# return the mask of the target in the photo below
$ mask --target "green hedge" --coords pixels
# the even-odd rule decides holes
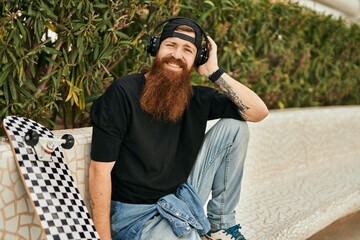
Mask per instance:
[[[0,1],[0,118],[12,114],[26,116],[41,122],[51,128],[89,126],[88,114],[92,101],[97,98],[114,79],[126,74],[133,73],[150,64],[151,60],[145,50],[149,33],[161,21],[171,16],[185,16],[195,20],[216,40],[219,50],[219,63],[223,66],[237,79],[250,87],[262,97],[269,108],[281,108],[338,105],[360,104],[360,25],[346,23],[343,19],[335,19],[289,3],[271,3],[265,0],[228,0],[198,1],[194,0],[172,1],[139,1],[33,0],[23,0],[21,1]],[[193,79],[194,84],[209,84],[207,80],[194,74]],[[47,34],[49,28],[59,36],[54,43]]]

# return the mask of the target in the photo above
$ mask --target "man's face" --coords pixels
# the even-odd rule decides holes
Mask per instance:
[[[159,59],[162,64],[162,67],[168,70],[173,72],[180,73],[184,70],[189,71],[193,66],[195,61],[196,53],[197,55],[197,50],[196,46],[192,43],[186,40],[176,37],[171,37],[164,39],[161,43],[159,50],[156,57]],[[194,38],[195,38],[195,33],[178,30],[176,32],[182,33]]]
[[[140,107],[146,112],[152,115],[155,119],[170,122],[175,122],[181,118],[190,101],[192,95],[191,78],[191,73],[197,52],[197,47],[192,43],[179,37],[168,37],[163,40],[149,72],[145,76],[146,80],[144,86],[140,99]],[[195,33],[182,30],[176,30],[176,32],[195,38]]]
[[[146,112],[152,115],[155,119],[170,122],[175,122],[181,118],[190,101],[192,95],[191,78],[191,73],[194,63],[197,49],[193,43],[176,37],[170,37],[163,40],[149,72],[145,75],[146,79],[140,99],[140,107]],[[179,32],[193,37],[196,35],[185,31],[177,31]]]

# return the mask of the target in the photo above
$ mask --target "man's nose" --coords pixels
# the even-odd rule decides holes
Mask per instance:
[[[176,50],[175,48],[172,54],[172,56],[176,59],[182,59],[182,53],[180,48],[176,48]]]

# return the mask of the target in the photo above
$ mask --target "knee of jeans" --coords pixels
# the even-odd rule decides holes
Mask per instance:
[[[234,135],[238,135],[242,140],[244,140],[248,141],[250,137],[250,134],[248,125],[246,121],[244,121],[233,119],[220,119],[221,123],[226,125],[229,128],[230,132],[234,133]]]
[[[245,121],[238,121],[240,126],[239,125],[240,132],[242,137],[246,139],[248,141],[250,137],[250,133],[248,125],[249,124]]]

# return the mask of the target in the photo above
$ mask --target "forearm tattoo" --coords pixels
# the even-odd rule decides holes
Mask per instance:
[[[246,119],[246,114],[245,112],[250,108],[244,104],[239,97],[231,88],[227,82],[221,77],[219,79],[215,81],[215,84],[234,102],[237,106],[241,115]]]

